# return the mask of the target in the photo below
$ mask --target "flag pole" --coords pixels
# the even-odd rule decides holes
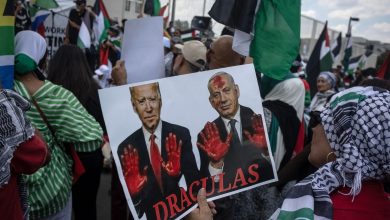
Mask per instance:
[[[201,16],[205,16],[206,2],[208,0],[204,0],[203,5],[203,15]]]
[[[173,23],[174,25],[175,19],[175,12],[176,4],[176,0],[173,0],[172,9],[172,13],[171,20]]]

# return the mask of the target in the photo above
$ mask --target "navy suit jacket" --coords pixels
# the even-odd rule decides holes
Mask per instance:
[[[137,149],[139,156],[139,169],[142,171],[145,166],[147,166],[147,182],[140,194],[137,198],[131,198],[135,206],[140,218],[145,212],[148,219],[156,219],[155,212],[152,206],[159,201],[165,201],[165,197],[171,194],[179,194],[180,189],[178,184],[182,175],[184,175],[187,185],[188,186],[195,180],[199,179],[199,172],[197,168],[195,158],[192,149],[191,138],[188,128],[162,121],[161,154],[164,161],[167,161],[168,157],[165,146],[165,138],[171,133],[175,134],[177,138],[177,142],[182,141],[181,158],[181,174],[177,177],[171,177],[161,168],[162,181],[163,185],[163,190],[161,191],[153,171],[148,152],[143,132],[141,127],[127,138],[119,145],[117,153],[118,153],[119,159],[123,153],[124,148],[130,144]]]

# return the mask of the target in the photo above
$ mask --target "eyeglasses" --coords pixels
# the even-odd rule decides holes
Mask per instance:
[[[309,113],[310,117],[310,119],[308,125],[309,128],[313,128],[320,124],[321,124],[322,120],[321,119],[321,112],[319,111],[313,111]]]

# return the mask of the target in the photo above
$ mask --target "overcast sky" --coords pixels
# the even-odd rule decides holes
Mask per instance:
[[[351,16],[360,18],[360,22],[354,22],[352,35],[359,36],[372,40],[378,40],[384,42],[390,43],[390,0],[302,0],[302,14],[309,16],[324,22],[328,19],[328,25],[329,27],[343,32],[344,37],[346,32],[349,18]],[[204,0],[176,0],[176,15],[177,19],[186,20],[190,21],[194,15],[202,15]],[[206,0],[206,14],[214,2],[214,0]],[[161,0],[161,5],[163,5],[169,0]]]

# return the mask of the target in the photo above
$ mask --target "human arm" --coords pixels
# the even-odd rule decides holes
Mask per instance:
[[[38,130],[35,130],[35,134],[28,140],[20,144],[15,151],[12,159],[11,164],[13,172],[20,174],[32,174],[42,167],[46,165],[50,160],[50,152],[43,138],[40,134]]]
[[[212,202],[207,202],[206,194],[206,190],[203,188],[201,188],[198,193],[197,198],[198,208],[194,209],[186,218],[186,220],[211,220],[213,219],[213,215],[217,213],[215,209],[215,204]]]

